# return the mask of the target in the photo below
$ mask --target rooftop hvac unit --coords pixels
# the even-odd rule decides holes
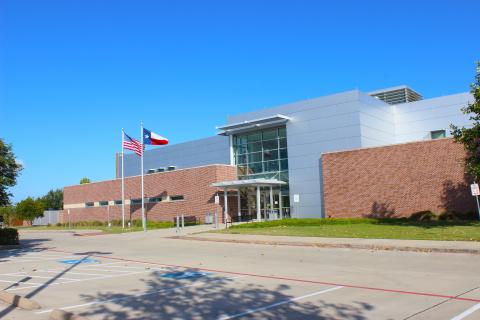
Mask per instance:
[[[150,174],[155,173],[155,169],[149,169],[147,172],[147,174]]]
[[[158,168],[157,167],[156,172],[164,172],[165,170],[165,168]]]
[[[176,169],[178,167],[174,166],[168,166],[167,169],[168,171],[172,171]]]

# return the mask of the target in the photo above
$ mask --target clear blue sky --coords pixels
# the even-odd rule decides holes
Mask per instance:
[[[214,135],[216,125],[224,124],[226,115],[238,113],[357,88],[366,91],[406,83],[427,97],[467,91],[474,75],[474,63],[480,56],[479,1],[271,1],[113,1],[39,1],[1,0],[0,5],[0,136],[13,145],[16,154],[25,167],[13,192],[15,201],[31,196],[40,196],[50,189],[78,183],[83,175],[95,180],[114,178],[116,152],[120,150],[121,128],[138,137],[139,121],[143,119],[147,128],[166,136],[174,143]]]

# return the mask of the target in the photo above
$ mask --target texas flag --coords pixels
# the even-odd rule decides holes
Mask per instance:
[[[167,145],[168,143],[168,139],[148,130],[144,128],[143,131],[143,142],[144,144],[153,145]]]

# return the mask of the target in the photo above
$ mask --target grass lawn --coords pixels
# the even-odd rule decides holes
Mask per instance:
[[[334,237],[396,239],[441,240],[447,240],[480,241],[480,222],[476,221],[430,221],[424,222],[412,221],[405,219],[286,219],[275,221],[249,223],[233,226],[228,229],[219,231],[223,233],[286,236],[327,237]]]
[[[110,227],[103,225],[81,225],[77,226],[73,225],[69,228],[65,226],[58,226],[54,225],[48,226],[39,226],[25,227],[21,226],[16,228],[20,231],[21,230],[36,230],[40,231],[45,230],[60,230],[69,231],[92,230],[96,230],[108,233],[123,233],[130,232],[143,231],[142,225],[134,224],[131,228],[127,228],[123,229],[120,225],[113,225]],[[156,229],[161,229],[174,227],[173,223],[167,222],[147,222],[147,229],[151,230]]]

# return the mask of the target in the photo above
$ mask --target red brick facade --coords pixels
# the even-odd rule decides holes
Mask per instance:
[[[426,141],[322,154],[325,217],[356,217],[369,216],[392,217],[408,216],[416,212],[427,210],[438,212],[449,210],[459,212],[475,211],[475,199],[470,195],[469,186],[470,181],[464,175],[464,162],[465,152],[462,145],[456,143],[451,139],[441,139],[437,140]]]
[[[229,180],[235,180],[237,176],[235,166],[223,165],[210,165],[206,166],[144,175],[145,198],[156,197],[183,196],[185,200],[175,201],[163,201],[156,203],[146,203],[147,218],[153,220],[173,221],[175,215],[196,216],[203,221],[207,212],[213,213],[216,207],[220,213],[223,206],[223,197],[220,190],[211,186],[212,183]],[[70,210],[70,221],[90,221],[95,220],[106,221],[109,214],[111,220],[121,220],[121,205],[98,206],[98,201],[108,201],[121,200],[121,179],[110,180],[80,185],[64,187],[64,209],[61,214],[60,221],[65,222],[69,219],[67,214]],[[141,197],[140,176],[125,178],[125,199],[137,199]],[[141,219],[141,205],[125,205],[126,220]],[[229,197],[229,214],[236,214],[236,196]],[[72,205],[82,205],[88,202],[95,202],[95,207],[72,208]],[[220,193],[221,205],[215,205],[214,198],[216,191]]]

